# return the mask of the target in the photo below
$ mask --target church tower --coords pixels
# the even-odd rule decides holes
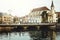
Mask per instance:
[[[56,20],[57,14],[55,12],[54,7],[55,9],[54,5],[53,0],[52,0],[51,9],[51,13],[52,17],[50,18],[52,18],[52,22],[56,22],[57,18]]]
[[[54,9],[54,5],[52,0],[51,9]]]
[[[55,9],[54,5],[53,0],[52,0],[51,9],[51,13],[54,14],[55,14],[55,12],[54,7]]]

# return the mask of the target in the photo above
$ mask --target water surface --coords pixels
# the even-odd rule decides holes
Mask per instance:
[[[35,38],[39,38],[39,34],[38,37],[34,35],[37,35],[37,34],[31,35],[33,32],[30,33],[29,32],[11,32],[11,33],[2,33],[0,34],[0,40],[34,40],[33,38],[35,37]],[[60,33],[59,32],[57,33],[56,40],[60,40]],[[47,38],[46,39],[45,38],[40,40],[48,40]],[[37,31],[35,33],[38,33]],[[38,39],[37,39],[38,40]],[[50,39],[49,40],[50,40]]]

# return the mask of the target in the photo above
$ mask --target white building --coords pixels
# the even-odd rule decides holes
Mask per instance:
[[[54,9],[54,5],[52,0],[51,9],[49,9],[46,7],[42,7],[33,9],[32,12],[30,12],[28,16],[24,18],[24,23],[35,23],[33,24],[38,23],[42,23],[43,22],[44,23],[49,22],[47,23],[52,23],[57,22],[57,18],[58,20],[57,16],[58,16]]]

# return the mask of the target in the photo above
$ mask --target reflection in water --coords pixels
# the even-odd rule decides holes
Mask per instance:
[[[29,34],[26,32],[13,32],[11,33],[4,33],[0,34],[0,40],[30,40]]]
[[[17,32],[5,33],[1,33],[0,36],[0,40],[50,40],[49,37],[42,38],[41,31],[31,31],[27,32]],[[57,35],[56,40],[60,40],[60,33],[58,31]]]
[[[60,40],[60,32],[57,32],[57,35],[56,40]]]
[[[34,40],[50,40],[50,38],[46,32],[38,31],[31,32],[33,31],[29,32],[30,37]]]

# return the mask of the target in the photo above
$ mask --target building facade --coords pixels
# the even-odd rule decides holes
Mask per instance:
[[[26,18],[26,16],[24,17],[22,23],[24,20],[24,23],[32,23],[30,24],[35,23],[33,24],[37,23],[39,24],[40,23],[56,23],[58,19],[58,13],[56,13],[55,9],[54,11],[55,7],[53,3],[53,0],[50,8],[52,9],[48,9],[47,7],[42,7],[33,9],[29,14]]]
[[[0,13],[0,24],[12,24],[13,22],[13,18],[11,14],[4,13]]]

